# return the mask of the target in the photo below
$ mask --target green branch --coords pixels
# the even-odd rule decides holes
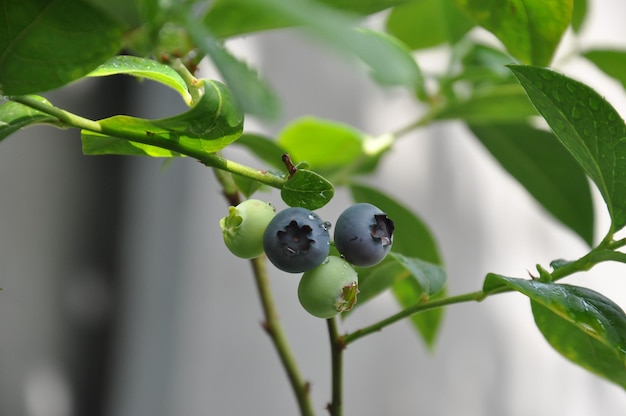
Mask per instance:
[[[278,315],[269,286],[269,280],[267,274],[265,257],[258,257],[251,260],[257,287],[265,318],[263,325],[264,328],[272,340],[289,380],[297,400],[301,416],[313,416],[314,413],[309,394],[309,383],[305,381],[301,375],[295,359],[292,353],[288,342],[278,319]]]
[[[139,133],[102,125],[99,122],[82,117],[27,96],[10,97],[12,100],[57,118],[63,126],[82,129],[139,143],[155,146],[173,151],[196,159],[206,165],[212,167],[240,175],[272,187],[280,189],[285,185],[286,179],[266,171],[252,168],[221,157],[214,153],[208,153],[196,148],[191,147],[176,141],[157,136],[149,136]]]
[[[331,416],[342,416],[342,401],[343,367],[343,351],[345,348],[345,343],[343,338],[339,336],[337,328],[336,318],[329,318],[327,322],[331,353],[332,385],[332,396],[331,401],[328,405],[327,408]]]
[[[345,346],[367,335],[380,331],[390,325],[415,314],[449,305],[473,301],[479,302],[492,295],[509,292],[513,290],[503,286],[487,292],[481,290],[469,293],[421,303],[409,307],[383,320],[345,335],[342,339]],[[539,266],[537,267],[540,272],[540,278],[553,282],[559,280],[576,273],[589,270],[597,264],[608,261],[614,261],[626,263],[626,253],[612,250],[626,245],[626,239],[604,243],[595,248],[584,256],[578,259],[555,267],[551,274]]]

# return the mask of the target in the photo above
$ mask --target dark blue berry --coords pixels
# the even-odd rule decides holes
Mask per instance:
[[[303,208],[295,207],[285,209],[277,214],[268,225],[263,236],[263,246],[268,259],[279,269],[287,272],[296,273],[307,271],[321,264],[329,254],[330,244],[330,237],[329,233],[330,223],[324,221],[314,212]]]
[[[334,234],[334,240],[336,247],[342,256],[353,265],[364,267],[372,266],[382,261],[390,250],[393,240],[394,223],[385,213],[375,206],[367,203],[359,203],[347,208],[339,217],[336,223]]]

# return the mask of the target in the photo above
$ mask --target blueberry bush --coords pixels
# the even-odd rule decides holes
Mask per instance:
[[[313,315],[326,319],[332,352],[332,392],[327,409],[332,416],[342,415],[342,357],[348,345],[406,318],[429,347],[434,347],[442,319],[442,309],[453,304],[478,301],[510,291],[529,298],[535,324],[553,349],[585,369],[626,389],[626,314],[607,295],[563,281],[602,262],[626,262],[626,239],[615,237],[626,225],[626,125],[614,107],[588,85],[559,72],[554,57],[565,31],[579,37],[587,12],[586,0],[471,0],[251,0],[177,1],[137,0],[129,2],[62,0],[0,0],[0,92],[0,139],[34,124],[48,124],[80,137],[83,154],[195,159],[213,170],[226,198],[222,226],[225,242],[234,254],[250,260],[264,313],[264,326],[287,374],[302,416],[314,414],[306,379],[301,375],[278,317],[267,278],[267,257],[280,269],[302,275],[298,293],[302,306]],[[571,260],[556,259],[523,277],[488,273],[482,286],[470,293],[454,294],[455,287],[447,287],[446,270],[433,234],[417,213],[411,211],[381,190],[365,184],[398,139],[410,132],[451,120],[462,121],[491,155],[554,218],[588,245],[588,253]],[[273,120],[282,111],[276,94],[257,72],[229,51],[227,40],[277,28],[304,33],[360,63],[354,70],[368,69],[373,80],[384,87],[405,88],[426,110],[401,130],[373,136],[342,123],[316,118],[292,120],[277,137],[265,137],[245,128],[245,116]],[[86,77],[104,77],[122,74],[157,82],[176,91],[189,109],[167,118],[147,119],[119,114],[95,121],[57,106],[43,94]],[[389,290],[401,306],[401,311],[350,333],[340,333],[338,317],[359,313],[359,306]],[[576,49],[566,56],[585,59],[622,83],[626,83],[626,50]],[[332,200],[335,187],[347,187],[356,205],[336,221],[324,221],[314,212]],[[446,68],[429,74],[421,71],[420,51],[436,47],[449,51]],[[611,222],[607,230],[595,230],[592,185],[604,201]],[[223,157],[222,149],[235,145],[243,148],[259,162],[252,167]],[[276,213],[257,192],[264,187],[278,188],[282,200],[270,203],[292,207]],[[196,77],[199,63],[208,58],[221,74],[221,81]]]

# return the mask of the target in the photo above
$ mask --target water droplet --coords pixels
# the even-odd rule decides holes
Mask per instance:
[[[576,93],[578,90],[577,86],[573,83],[571,82],[567,82],[566,85],[567,90],[568,90],[573,93]]]
[[[591,109],[591,110],[595,111],[599,110],[599,101],[592,97],[590,97],[588,101],[589,106]]]
[[[319,225],[326,231],[327,231],[331,228],[332,224],[330,222],[326,221]]]
[[[609,112],[607,116],[607,117],[609,121],[616,121],[618,117],[614,112]]]
[[[582,114],[581,110],[577,104],[575,104],[572,109],[571,113],[571,117],[576,120],[580,120],[582,118]]]
[[[611,135],[615,135],[616,134],[616,130],[615,127],[611,126],[610,127],[609,125],[608,130]]]
[[[330,261],[330,257],[326,257],[322,263],[323,264],[328,264]]]
[[[308,216],[309,220],[315,220],[315,215],[313,214],[309,214]]]

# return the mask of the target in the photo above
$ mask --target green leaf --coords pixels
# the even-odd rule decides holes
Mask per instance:
[[[452,0],[413,0],[404,3],[393,8],[386,23],[386,28],[389,33],[395,36],[414,50],[423,49],[437,46],[443,43],[453,44],[460,40],[474,24],[469,18],[458,9]]]
[[[496,281],[524,294],[530,298],[536,324],[548,342],[564,357],[590,371],[626,389],[626,314],[618,305],[598,292],[586,288],[569,285],[511,278],[490,274],[486,279]]]
[[[306,117],[297,120],[285,127],[279,134],[276,143],[288,152],[295,163],[307,161],[314,170],[326,173],[341,169],[347,164],[353,163],[362,153],[361,145],[363,133],[348,125],[340,123],[310,117]]]
[[[236,174],[232,174],[232,178],[235,183],[240,191],[246,198],[251,198],[249,197],[262,187],[261,183],[255,180]]]
[[[280,112],[280,106],[278,98],[272,89],[259,77],[257,73],[244,62],[232,55],[194,15],[190,14],[186,17],[185,24],[191,37],[200,50],[205,54],[210,56],[226,83],[231,90],[237,104],[243,112],[270,119],[276,118]]]
[[[114,75],[119,74],[126,74],[141,78],[146,78],[163,84],[173,89],[179,93],[187,104],[191,105],[192,100],[185,82],[182,78],[175,70],[168,66],[157,62],[153,60],[139,57],[124,55],[113,57],[90,73],[86,76],[93,77],[97,77]]]
[[[78,0],[31,0],[26,2],[13,0],[0,0],[0,19],[3,23],[0,29],[0,92],[5,95],[22,95],[40,92],[60,87],[87,74],[116,53],[121,46],[122,30],[115,22],[88,4]]]
[[[243,128],[243,116],[237,109],[229,92],[224,85],[216,81],[203,80],[205,91],[198,103],[188,111],[169,118],[150,120],[126,116],[116,116],[98,121],[102,128],[102,134],[84,130],[82,132],[83,152],[88,155],[114,154],[162,157],[178,156],[178,153],[169,151],[183,147],[197,153],[211,153],[220,150],[238,138]]]
[[[382,193],[366,186],[351,184],[350,189],[355,202],[365,202],[373,204],[383,210],[396,225],[393,238],[393,251],[384,262],[372,268],[359,270],[360,283],[371,279],[372,292],[392,285],[392,292],[402,307],[406,307],[426,300],[432,295],[444,293],[445,289],[446,275],[444,270],[441,266],[441,259],[433,237],[427,227],[414,213]],[[432,347],[441,322],[442,312],[439,308],[412,316],[411,321],[428,346]],[[369,283],[365,283],[366,299],[370,290],[368,287]],[[410,276],[406,276],[406,270],[410,271]]]
[[[11,101],[7,101],[0,106],[0,141],[17,131],[28,126],[40,123],[49,123],[56,124],[57,120],[53,117],[49,115],[19,103]],[[49,104],[49,101],[43,97],[37,96],[30,96],[34,99]]]
[[[237,6],[237,17],[241,16],[242,10],[252,7],[256,18],[263,20],[268,16],[274,22],[287,22],[291,25],[301,26],[319,40],[343,53],[352,54],[356,56],[369,66],[375,79],[386,85],[400,85],[419,89],[422,78],[421,73],[405,46],[391,36],[369,30],[355,30],[357,20],[354,15],[342,12],[312,0],[293,0],[289,1],[277,0],[231,0],[231,7]]]
[[[382,263],[371,268],[359,268],[359,301],[363,303],[378,295],[400,281],[412,277],[419,289],[414,292],[421,298],[428,298],[440,292],[445,288],[446,282],[446,274],[444,269],[439,265],[427,262],[417,258],[407,257],[392,250]]]
[[[487,0],[455,0],[457,5],[467,12],[475,22],[494,34],[506,47],[512,55],[522,62],[542,66],[549,64],[564,32],[570,23],[573,7],[573,0],[546,1],[542,0],[503,0],[499,1]]]
[[[515,84],[502,84],[479,89],[471,96],[467,99],[448,103],[440,110],[435,115],[435,119],[441,120],[448,119],[461,119],[469,123],[478,124],[485,124],[508,122],[516,122],[523,121],[538,114],[522,88]]]
[[[301,21],[280,13],[281,8],[275,9],[260,2],[254,1],[215,0],[205,18],[204,22],[219,39],[259,31],[301,25]],[[339,11],[350,12],[361,15],[374,13],[404,2],[406,0],[321,0],[320,2]]]
[[[281,197],[286,204],[293,207],[303,207],[311,210],[315,210],[320,208],[327,204],[332,198],[334,194],[334,190],[333,185],[320,175],[314,172],[300,168],[285,184],[281,190]]]
[[[569,151],[598,188],[606,203],[612,220],[612,231],[620,230],[626,223],[626,125],[614,108],[590,87],[544,68],[525,66],[510,66],[513,72],[527,92],[531,100],[537,109],[546,120],[559,140]]]
[[[244,146],[253,154],[271,166],[280,170],[285,171],[286,169],[282,159],[282,155],[288,152],[281,145],[266,137],[255,134],[245,133],[233,144]]]
[[[587,5],[587,0],[573,0],[573,11],[572,15],[571,24],[573,29],[576,33],[580,32],[586,17],[588,8]]]
[[[594,216],[591,193],[588,181],[582,169],[551,133],[535,128],[523,123],[493,124],[470,125],[470,129],[479,140],[508,172],[549,212],[556,218],[579,235],[590,246],[593,241]]]
[[[598,68],[611,77],[615,78],[617,80],[622,84],[623,88],[626,88],[626,51],[620,50],[602,50],[598,49],[588,51],[582,54],[586,58],[595,64]]]

